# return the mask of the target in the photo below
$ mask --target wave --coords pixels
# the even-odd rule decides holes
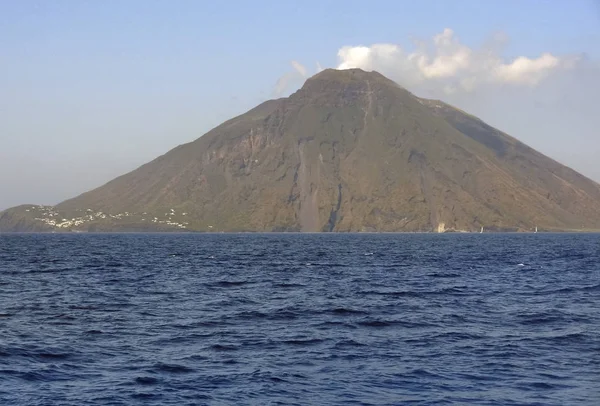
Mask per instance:
[[[195,371],[194,369],[186,366],[177,364],[161,363],[155,363],[150,370],[150,372],[162,372],[178,374],[183,374],[190,373]]]

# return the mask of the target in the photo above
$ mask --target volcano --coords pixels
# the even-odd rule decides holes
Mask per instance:
[[[214,231],[394,232],[494,231],[555,231],[600,229],[600,185],[461,110],[440,101],[419,98],[377,72],[366,72],[359,69],[339,70],[327,69],[308,79],[303,87],[288,97],[269,101],[220,125],[194,141],[177,147],[150,162],[95,189],[54,206],[23,205],[0,212],[0,231]]]

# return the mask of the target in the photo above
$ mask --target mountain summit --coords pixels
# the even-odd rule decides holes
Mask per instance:
[[[0,213],[0,231],[80,230],[85,231],[133,231],[174,230],[214,231],[479,231],[482,227],[487,230],[559,230],[600,229],[600,185],[547,157],[476,118],[440,101],[421,99],[377,72],[327,69],[308,79],[302,88],[287,98],[268,101],[242,115],[227,121],[191,143],[179,146],[143,166],[100,187],[53,207],[24,205]]]

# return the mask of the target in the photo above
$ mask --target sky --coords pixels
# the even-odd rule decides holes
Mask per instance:
[[[181,144],[195,140],[220,123],[268,99],[285,96],[298,89],[308,77],[325,68],[378,70],[419,96],[444,100],[477,116],[549,156],[600,182],[600,2],[596,0],[543,1],[531,0],[458,0],[382,1],[324,0],[284,1],[26,0],[0,0],[0,210],[19,204],[54,204],[99,186]]]

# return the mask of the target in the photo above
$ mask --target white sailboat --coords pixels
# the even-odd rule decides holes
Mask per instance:
[[[482,225],[480,232],[481,233],[485,232],[484,231],[484,227]]]

